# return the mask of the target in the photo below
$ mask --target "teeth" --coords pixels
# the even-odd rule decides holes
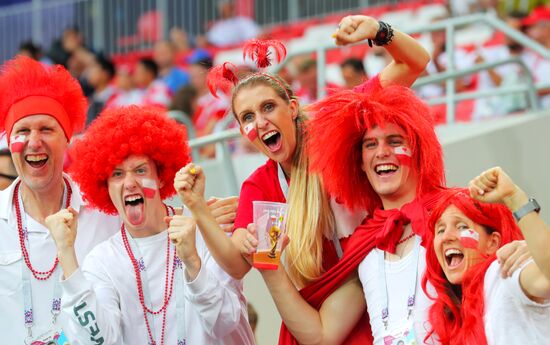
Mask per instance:
[[[378,172],[387,171],[395,171],[398,169],[397,166],[396,166],[392,164],[384,164],[376,166],[375,170],[378,174]]]
[[[275,131],[271,131],[269,132],[262,137],[262,140],[266,140],[270,138],[276,134],[278,133]]]
[[[125,198],[125,201],[130,202],[135,201],[143,198],[139,195],[130,195]]]
[[[38,154],[36,155],[27,155],[26,158],[27,161],[36,162],[44,160],[48,158],[49,157],[45,154]]]
[[[452,255],[458,255],[463,254],[462,252],[457,249],[447,249],[445,252],[445,256],[448,257]]]

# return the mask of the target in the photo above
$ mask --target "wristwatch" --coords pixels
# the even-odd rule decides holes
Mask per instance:
[[[518,222],[526,215],[534,211],[538,213],[540,212],[541,208],[537,201],[533,198],[530,198],[527,203],[514,212],[513,211],[513,215],[517,223]]]

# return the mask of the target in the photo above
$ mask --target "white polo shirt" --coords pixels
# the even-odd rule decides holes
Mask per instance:
[[[24,310],[22,288],[22,265],[25,266],[19,241],[15,211],[12,202],[14,187],[19,181],[19,177],[5,190],[0,192],[0,324],[0,333],[4,344],[23,344],[27,334],[24,322]],[[120,221],[118,217],[109,216],[87,206],[83,200],[78,187],[68,176],[64,175],[68,180],[73,191],[70,204],[73,208],[79,212],[78,221],[78,233],[75,244],[75,248],[78,261],[82,262],[85,257],[95,245],[107,239],[120,229]],[[27,248],[31,262],[34,268],[40,271],[49,270],[52,266],[57,252],[55,244],[46,227],[27,216],[27,224],[29,245]],[[50,329],[52,320],[51,309],[55,279],[54,275],[45,281],[36,280],[29,271],[31,278],[32,303],[34,318],[33,335],[39,335]],[[61,268],[58,264],[57,271],[61,272]]]

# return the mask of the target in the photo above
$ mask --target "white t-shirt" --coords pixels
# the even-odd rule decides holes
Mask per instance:
[[[216,46],[225,46],[234,45],[256,37],[261,32],[259,27],[251,18],[240,16],[236,16],[228,19],[217,21],[207,33],[207,38],[209,42]]]
[[[519,280],[522,269],[516,270],[510,278],[505,279],[500,276],[500,264],[496,261],[491,264],[486,273],[484,282],[485,310],[484,321],[488,345],[499,344],[550,344],[550,301],[544,304],[537,303],[529,299],[522,290]]]
[[[422,344],[429,329],[428,320],[428,312],[432,303],[424,293],[421,284],[421,280],[425,270],[425,249],[420,246],[418,262],[418,271],[415,265],[414,250],[398,261],[385,261],[385,278],[379,267],[379,258],[385,253],[381,250],[373,249],[361,263],[358,270],[360,280],[362,284],[367,305],[368,312],[375,345],[384,345],[383,339],[386,334],[381,313],[384,306],[383,281],[386,279],[388,300],[388,332],[405,325],[407,317],[407,300],[413,283],[416,278],[416,285],[415,304],[411,316],[414,321],[414,328],[418,345]],[[436,342],[428,340],[428,345]],[[421,241],[418,236],[416,241]]]
[[[13,193],[15,185],[19,178],[5,190],[0,192],[0,325],[0,332],[3,344],[22,344],[27,335],[24,320],[24,312],[22,288],[22,268],[25,264],[21,252],[14,208],[12,204]],[[77,186],[65,175],[68,179],[72,189],[72,195],[70,205],[79,212],[78,221],[79,229],[75,244],[77,259],[81,262],[86,254],[97,244],[107,239],[120,229],[120,222],[118,217],[109,216],[88,207],[83,201]],[[27,214],[26,219],[29,241],[28,250],[31,262],[34,268],[40,271],[49,270],[52,266],[57,252],[55,244],[46,227],[35,221]],[[52,319],[51,310],[55,279],[55,275],[44,281],[35,279],[29,271],[30,276],[34,322],[32,332],[35,337],[52,328]],[[56,274],[60,274],[62,268],[58,265]],[[60,318],[55,325],[60,326]]]
[[[71,344],[87,344],[91,336],[97,339],[103,338],[103,345],[113,344],[144,345],[148,343],[148,333],[142,308],[138,298],[138,293],[134,270],[123,243],[121,233],[117,232],[113,237],[99,245],[87,256],[81,268],[62,283],[63,291],[62,313],[67,319],[63,326]],[[176,312],[177,296],[183,289],[184,303],[184,327],[187,344],[215,345],[245,345],[254,344],[253,335],[248,323],[246,301],[242,293],[242,282],[231,278],[220,268],[209,254],[198,229],[196,235],[197,252],[201,259],[201,269],[195,280],[187,282],[182,269],[175,271],[184,276],[179,285],[174,281],[174,290],[167,309],[165,335],[165,344],[177,344],[178,317]],[[139,252],[134,254],[146,272],[153,310],[157,310],[163,305],[165,282],[167,230],[153,236],[134,239]],[[162,313],[153,317],[151,326],[156,342],[160,344],[162,324]],[[171,262],[173,257],[173,246],[170,242]],[[86,313],[88,322],[83,323]]]

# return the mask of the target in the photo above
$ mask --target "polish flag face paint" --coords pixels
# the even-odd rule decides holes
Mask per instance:
[[[249,140],[252,142],[258,137],[257,131],[255,126],[254,123],[250,123],[244,127],[244,131]]]
[[[145,197],[151,199],[155,197],[156,192],[158,188],[156,183],[154,180],[145,178],[143,179],[142,180],[142,186],[144,194]]]
[[[479,238],[480,238],[479,234],[475,231],[471,229],[465,229],[460,232],[460,241],[463,247],[466,248],[472,249],[476,249],[478,248]]]
[[[408,147],[404,146],[394,147],[394,153],[399,161],[402,165],[411,166],[411,159],[412,153],[410,149]]]
[[[10,137],[10,149],[12,153],[20,153],[23,151],[25,140],[26,140],[26,136],[22,135],[15,135]]]

